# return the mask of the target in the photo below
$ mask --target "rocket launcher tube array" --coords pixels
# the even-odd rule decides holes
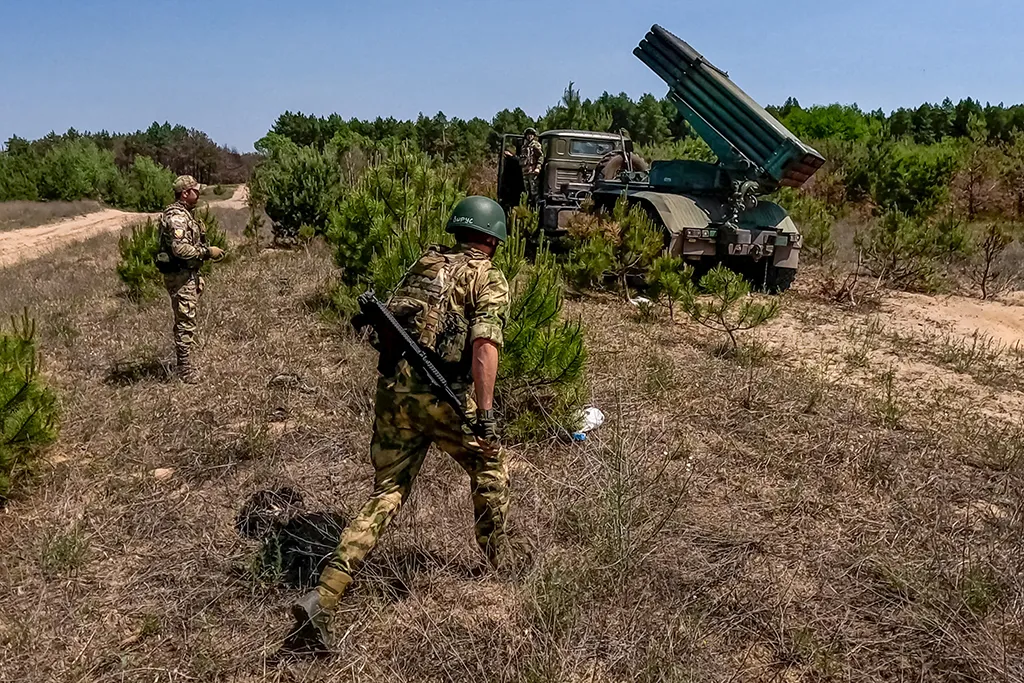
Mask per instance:
[[[799,187],[825,162],[818,152],[801,141],[690,46],[660,26],[655,25],[633,53],[669,85],[671,96],[686,117],[694,126],[724,164],[743,167],[747,161],[768,176],[769,183]]]

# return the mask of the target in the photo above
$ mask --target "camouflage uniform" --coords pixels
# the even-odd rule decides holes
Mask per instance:
[[[542,170],[543,160],[543,149],[539,140],[535,138],[524,142],[519,152],[519,162],[522,170],[525,187],[527,191],[530,205],[535,205],[538,199],[539,189],[539,177]]]
[[[164,282],[170,296],[174,319],[173,336],[179,370],[183,376],[195,374],[189,358],[195,343],[197,308],[204,286],[204,280],[200,273],[202,262],[209,257],[205,226],[194,218],[192,211],[179,201],[167,207],[160,218],[161,251],[170,257],[170,266],[164,271]]]
[[[320,585],[338,597],[406,499],[431,443],[452,456],[470,476],[477,543],[493,565],[502,544],[509,502],[507,470],[502,452],[483,446],[447,403],[437,398],[404,359],[389,369],[383,357],[376,395],[374,430],[369,454],[375,470],[373,493],[356,518],[347,527]],[[471,361],[473,341],[486,338],[500,346],[503,342],[502,330],[510,299],[507,280],[484,253],[462,246],[454,249],[433,246],[411,268],[388,305],[397,318],[424,347],[434,349],[446,365],[452,387],[472,416],[476,407],[472,397]]]

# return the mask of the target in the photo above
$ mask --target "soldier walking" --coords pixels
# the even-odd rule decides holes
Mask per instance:
[[[456,206],[446,226],[458,241],[456,247],[431,246],[406,274],[386,306],[410,336],[439,360],[439,367],[469,415],[476,415],[475,431],[461,421],[452,406],[432,393],[426,380],[405,359],[395,361],[387,348],[381,348],[370,459],[374,468],[374,489],[368,501],[343,532],[338,546],[316,587],[291,607],[296,625],[287,647],[323,651],[329,648],[329,625],[339,601],[356,573],[407,497],[432,442],[452,457],[469,474],[477,543],[492,566],[496,566],[503,543],[509,502],[507,469],[500,449],[493,409],[493,395],[509,300],[507,278],[491,263],[495,251],[507,236],[503,209],[490,198],[471,195]]]
[[[193,214],[199,198],[199,184],[191,175],[177,177],[173,186],[176,201],[165,209],[160,219],[160,251],[157,256],[157,264],[164,276],[165,285],[169,294],[174,318],[173,334],[178,375],[183,382],[194,384],[201,378],[191,361],[191,352],[195,344],[197,308],[205,284],[199,270],[206,260],[219,261],[224,257],[223,249],[207,244],[205,227]]]

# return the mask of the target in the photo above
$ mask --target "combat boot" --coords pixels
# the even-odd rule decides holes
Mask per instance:
[[[183,353],[179,352],[177,355],[177,373],[180,380],[187,384],[198,384],[200,380],[200,376],[198,372],[192,364],[188,353]]]
[[[306,594],[291,606],[291,611],[295,624],[286,644],[289,649],[317,653],[325,653],[330,651],[330,623],[341,597],[353,580],[349,574],[328,566],[323,572],[318,587]]]

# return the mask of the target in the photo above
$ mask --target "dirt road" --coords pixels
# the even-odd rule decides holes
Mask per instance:
[[[158,215],[152,214],[127,212],[115,209],[107,209],[98,212],[57,222],[43,226],[0,232],[0,267],[39,257],[69,243],[80,241],[107,232],[118,231],[127,224]],[[245,208],[248,194],[246,185],[240,185],[229,199],[210,202],[211,206],[226,208]]]

